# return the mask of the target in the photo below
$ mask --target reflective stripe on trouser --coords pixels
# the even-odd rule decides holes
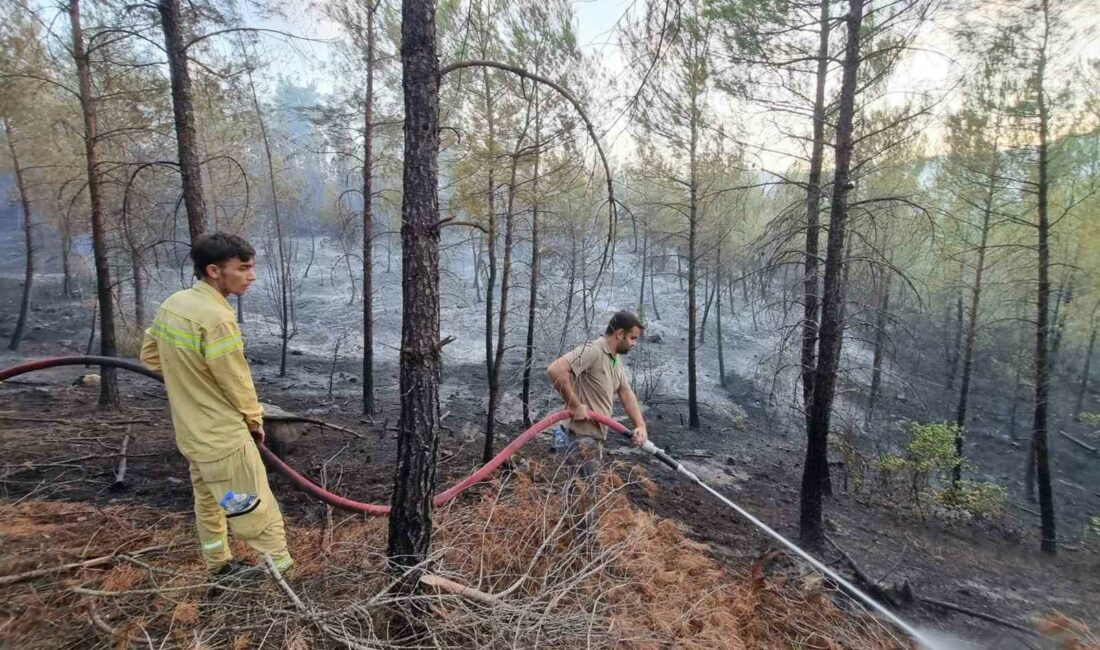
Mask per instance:
[[[278,504],[269,486],[266,472],[256,446],[250,441],[226,457],[216,461],[190,464],[198,535],[208,569],[216,570],[232,558],[226,539],[227,530],[259,553],[269,553],[280,569],[288,568],[293,562],[287,549],[283,521]],[[254,507],[245,512],[228,515],[219,503],[228,491],[255,496],[258,500]]]

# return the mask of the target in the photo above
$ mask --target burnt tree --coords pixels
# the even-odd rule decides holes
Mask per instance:
[[[1049,134],[1050,118],[1048,102],[1045,91],[1045,77],[1051,26],[1049,0],[1041,0],[1043,28],[1042,44],[1039,49],[1035,85],[1035,97],[1038,116],[1038,126],[1037,233],[1038,267],[1036,336],[1035,341],[1035,392],[1032,431],[1032,441],[1041,515],[1041,551],[1054,555],[1057,549],[1054,508],[1050,468],[1047,425],[1049,390],[1049,364],[1048,353],[1050,285],[1049,273],[1050,265],[1049,233],[1050,229],[1048,188],[1049,190]]]
[[[188,220],[188,226],[191,242],[205,232],[207,227],[199,157],[197,153],[196,134],[189,67],[187,55],[187,45],[183,33],[179,0],[158,0],[156,7],[160,15],[168,63],[174,119],[175,132],[177,137],[179,168],[182,179],[183,198]]]
[[[439,325],[439,226],[437,189],[439,140],[438,99],[440,79],[436,48],[434,0],[402,0],[401,55],[403,73],[404,117],[404,162],[401,235],[402,243],[402,334],[399,388],[401,404],[397,456],[389,521],[387,553],[392,568],[399,573],[409,572],[405,587],[412,588],[421,573],[413,569],[424,561],[430,548],[438,434],[438,395],[437,370],[440,356]]]
[[[10,351],[17,351],[23,338],[29,313],[30,301],[34,275],[34,247],[32,214],[24,177],[15,146],[13,131],[9,117],[4,117],[2,121],[13,165],[13,169],[16,179],[16,186],[24,218],[25,260],[25,275],[20,304],[20,309],[15,329],[7,346]]]
[[[79,94],[84,127],[84,138],[88,193],[91,211],[91,224],[94,264],[96,272],[97,298],[100,315],[100,356],[112,357],[118,355],[114,327],[114,308],[101,189],[101,173],[99,169],[98,131],[95,96],[93,92],[89,57],[86,48],[80,14],[80,0],[72,0],[68,7],[71,28],[72,52],[79,82]],[[102,366],[98,406],[103,409],[118,407],[119,399],[115,367]]]
[[[830,56],[829,49],[830,21],[828,0],[822,0],[819,21],[819,41],[816,62],[815,91],[811,156],[807,184],[806,209],[806,227],[804,286],[804,309],[801,348],[803,407],[808,422],[812,398],[816,364],[816,348],[818,332],[818,249],[822,170],[824,155],[826,110],[825,93]]]
[[[836,135],[835,171],[831,204],[822,295],[822,309],[818,340],[817,361],[814,373],[813,390],[807,426],[807,449],[801,488],[800,519],[800,536],[803,543],[813,548],[819,548],[823,545],[822,504],[828,473],[827,454],[828,434],[841,348],[844,289],[841,276],[845,253],[845,227],[848,213],[847,196],[853,186],[849,176],[853,150],[853,123],[858,69],[860,64],[860,31],[863,15],[864,0],[849,0],[850,13],[846,16],[847,38],[843,67]]]
[[[373,284],[372,276],[373,258],[372,244],[373,228],[373,123],[375,47],[374,38],[374,16],[376,5],[367,3],[366,85],[364,107],[363,211],[362,225],[363,229],[362,256],[363,274],[363,324],[362,401],[364,414],[372,414],[375,410],[373,367]]]

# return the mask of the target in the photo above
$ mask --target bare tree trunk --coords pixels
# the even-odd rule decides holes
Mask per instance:
[[[394,572],[404,576],[401,587],[410,592],[417,585],[430,549],[438,440],[438,395],[437,372],[440,353],[439,328],[439,226],[437,189],[439,136],[438,109],[439,74],[435,40],[435,6],[433,0],[403,0],[401,25],[404,102],[404,167],[402,213],[402,338],[400,372],[401,410],[392,509],[389,519],[387,554]]]
[[[275,225],[278,250],[278,270],[280,298],[280,334],[281,344],[279,377],[286,376],[288,346],[290,335],[290,313],[292,309],[290,299],[290,276],[288,254],[280,212],[273,158],[264,118],[252,78],[251,72],[247,73],[255,109],[265,151],[272,201],[272,208]]]
[[[816,351],[818,328],[818,249],[822,167],[824,155],[826,110],[825,95],[829,58],[830,17],[828,0],[821,0],[819,23],[819,41],[816,62],[813,138],[807,187],[806,207],[807,221],[803,299],[804,305],[801,352],[803,401],[804,413],[808,421],[815,377]]]
[[[372,414],[375,410],[375,398],[373,368],[373,250],[372,242],[373,232],[373,126],[374,44],[374,18],[375,4],[367,3],[367,20],[366,85],[364,109],[364,154],[363,177],[363,240],[362,247],[363,269],[363,348],[362,371],[362,402],[364,414]]]
[[[539,89],[536,84],[534,88],[535,125],[534,138],[535,148],[533,164],[532,196],[531,249],[527,328],[525,347],[525,356],[523,369],[522,394],[523,419],[525,428],[529,428],[532,423],[530,404],[531,373],[534,359],[534,333],[538,302],[539,264],[539,185],[541,142],[541,118],[539,98]]]
[[[1053,330],[1051,334],[1050,350],[1048,360],[1051,373],[1057,367],[1060,349],[1067,320],[1070,312],[1069,306],[1073,298],[1073,271],[1069,270],[1059,283],[1058,296],[1055,302],[1052,318]]]
[[[655,286],[652,271],[650,271],[650,297],[653,310],[654,319],[659,322],[661,318],[659,310],[655,293]]]
[[[863,16],[863,0],[849,0],[850,11],[845,19],[847,26],[847,40],[840,93],[839,113],[836,129],[835,169],[824,273],[822,312],[818,342],[818,358],[809,420],[807,424],[807,449],[801,488],[800,535],[802,542],[812,548],[819,548],[823,545],[822,500],[828,473],[827,452],[829,425],[840,354],[843,290],[841,279],[845,246],[845,228],[847,216],[847,195],[853,186],[849,176],[853,150],[853,123],[857,78],[860,61],[860,28]]]
[[[892,285],[892,275],[890,269],[879,269],[883,275],[876,293],[876,317],[874,349],[871,386],[868,409],[868,422],[873,416],[874,408],[881,389],[881,377],[887,337],[886,330],[888,321],[890,296]]]
[[[63,274],[63,296],[70,297],[73,291],[73,281],[70,258],[72,249],[71,216],[66,210],[61,217],[62,221],[61,226],[61,258]]]
[[[645,323],[645,299],[646,277],[648,261],[648,232],[646,229],[643,234],[640,289],[637,310],[638,317]]]
[[[1089,380],[1091,361],[1095,345],[1097,334],[1097,325],[1094,323],[1091,328],[1090,336],[1084,361],[1084,365],[1075,402],[1074,413],[1074,421],[1080,421],[1080,416],[1082,412],[1084,399],[1086,393]]]
[[[697,155],[698,135],[698,94],[693,92],[691,102],[689,159],[690,171],[689,197],[688,278],[688,395],[689,427],[697,430],[700,426],[697,392],[697,350],[698,346],[697,331],[697,269],[698,201]]]
[[[720,243],[717,250],[717,257],[715,275],[716,298],[715,296],[716,323],[717,333],[716,331],[717,346],[720,380],[720,384],[723,388],[727,388],[727,383],[724,359],[723,342],[721,287],[721,271],[722,267],[721,248]]]
[[[957,430],[955,443],[956,455],[958,462],[952,469],[952,484],[957,488],[961,477],[964,439],[967,416],[968,401],[974,358],[977,347],[977,331],[979,326],[981,297],[986,256],[995,191],[995,180],[997,173],[996,144],[992,153],[994,159],[988,177],[988,185],[983,208],[982,223],[973,284],[971,292],[970,309],[963,352],[959,396],[956,412],[956,420]]]
[[[577,241],[575,229],[571,227],[570,231],[571,239],[571,247],[570,270],[566,294],[566,304],[564,312],[563,328],[559,347],[558,356],[564,353],[571,319],[571,314],[574,298],[576,280],[577,262],[578,251],[577,250]]]
[[[486,239],[487,243],[488,275],[485,290],[486,297],[485,312],[485,351],[487,384],[492,387],[494,380],[494,356],[493,339],[494,301],[493,296],[497,277],[496,240],[495,189],[495,123],[488,67],[483,69],[483,83],[484,105],[488,126],[487,213],[488,225]]]
[[[168,62],[180,172],[182,177],[183,197],[188,219],[190,238],[192,242],[207,229],[201,171],[196,146],[192,95],[187,54],[187,47],[183,33],[179,0],[158,0],[157,7],[160,14]]]
[[[699,332],[699,346],[705,345],[705,336],[707,323],[711,307],[714,301],[718,286],[717,282],[710,286],[706,286],[711,284],[708,274],[704,289],[704,293],[707,297],[704,308],[704,310]],[[717,274],[717,268],[714,273]]]
[[[144,330],[144,304],[145,300],[144,293],[144,287],[142,275],[142,264],[141,255],[136,245],[131,243],[130,258],[133,277],[135,325],[138,331]]]
[[[100,355],[112,357],[118,355],[114,327],[114,307],[100,181],[96,106],[92,86],[89,58],[85,50],[85,44],[80,15],[80,0],[71,0],[68,8],[73,46],[73,56],[79,80],[80,98],[84,124],[84,138],[91,217],[93,252],[97,282],[97,293],[100,315]],[[101,409],[115,408],[120,404],[115,368],[103,366],[101,370],[100,394],[98,404]]]
[[[1049,116],[1045,93],[1044,80],[1049,34],[1049,0],[1041,0],[1044,24],[1044,33],[1037,73],[1037,102],[1039,118],[1038,165],[1038,282],[1035,369],[1035,396],[1032,432],[1032,446],[1034,450],[1041,518],[1041,551],[1053,555],[1057,550],[1055,515],[1052,490],[1047,432],[1047,413],[1049,389],[1048,379],[1049,367],[1047,338],[1049,333],[1048,317],[1050,285],[1049,276],[1050,254],[1049,250],[1048,179],[1048,140]]]
[[[964,328],[963,305],[963,296],[961,290],[957,291],[955,307],[955,319],[952,343],[949,358],[948,378],[946,387],[948,391],[953,389],[961,356],[962,338]],[[961,285],[962,277],[962,266],[960,262],[959,281]]]
[[[470,241],[471,245],[473,264],[473,281],[477,303],[482,302],[480,281],[481,257],[480,251],[481,247],[481,237],[471,237]]]
[[[23,169],[20,164],[15,145],[13,131],[9,118],[5,117],[2,120],[16,178],[16,185],[24,219],[25,259],[25,272],[18,319],[15,328],[8,345],[8,350],[17,351],[24,335],[30,307],[30,300],[34,276],[34,250],[32,213],[23,174]]]
[[[514,228],[514,202],[516,191],[516,179],[520,152],[527,127],[525,123],[524,132],[517,140],[515,151],[512,156],[512,160],[505,217],[505,234],[501,278],[500,303],[497,338],[489,389],[485,442],[483,452],[483,463],[488,463],[493,457],[495,430],[495,419],[500,397],[500,378],[502,373],[507,327],[508,299],[510,290],[512,255]]]

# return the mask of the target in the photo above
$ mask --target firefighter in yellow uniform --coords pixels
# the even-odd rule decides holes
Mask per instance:
[[[256,394],[235,313],[226,297],[244,294],[255,279],[255,251],[247,241],[235,235],[216,233],[198,237],[190,250],[198,280],[191,288],[177,292],[162,303],[152,326],[146,331],[140,358],[148,368],[162,373],[165,381],[179,450],[189,460],[199,540],[208,569],[219,576],[237,573],[244,566],[232,560],[226,529],[260,553],[269,553],[281,570],[293,565],[286,543],[282,514],[268,484],[265,468],[252,436],[263,442],[263,411]]]

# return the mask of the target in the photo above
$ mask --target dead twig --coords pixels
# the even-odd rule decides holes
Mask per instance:
[[[129,444],[131,437],[130,429],[128,429],[123,439],[119,452],[119,462],[117,471],[115,473],[115,481],[110,487],[111,490],[117,490],[124,487],[127,468],[127,453]]]
[[[80,562],[76,562],[52,567],[37,569],[17,574],[0,577],[0,587],[44,576],[79,568],[87,568],[112,562],[123,554],[117,552]],[[159,545],[140,549],[131,553],[125,554],[134,557],[160,550],[165,549],[172,545]]]
[[[265,419],[282,422],[298,422],[319,425],[322,429],[327,428],[351,435],[357,438],[364,439],[366,436],[350,429],[325,421],[304,416],[292,415],[282,415],[278,416],[265,416]]]
[[[453,594],[481,603],[491,605],[497,604],[501,601],[497,596],[459,583],[435,574],[426,573],[418,580],[422,583]]]
[[[1072,436],[1064,431],[1059,431],[1058,433],[1078,446],[1094,454],[1100,453],[1100,449],[1084,442]]]

